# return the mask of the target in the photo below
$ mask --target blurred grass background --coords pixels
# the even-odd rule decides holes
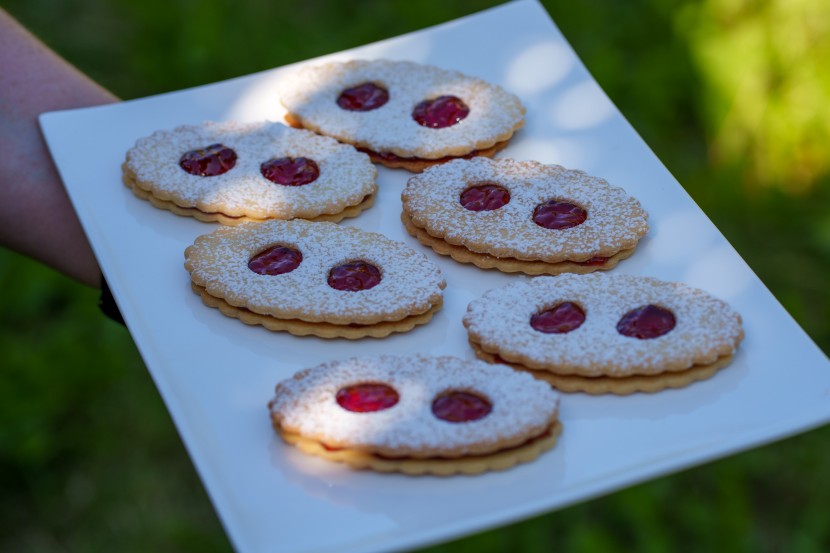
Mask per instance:
[[[642,136],[778,298],[825,352],[830,352],[830,73],[830,7],[824,0],[587,0],[580,3],[548,0],[543,2],[594,76]],[[128,333],[96,312],[96,294],[18,255],[3,250],[0,254],[0,347],[3,369],[0,390],[0,550],[17,552],[112,551],[228,551],[230,546]],[[222,80],[412,31],[498,4],[490,0],[241,1],[149,0],[4,0],[1,5],[68,60],[125,99]],[[547,515],[430,549],[435,552],[567,551],[571,552],[674,551],[758,551],[821,552],[830,550],[830,481],[824,474],[830,455],[830,428],[823,429]]]

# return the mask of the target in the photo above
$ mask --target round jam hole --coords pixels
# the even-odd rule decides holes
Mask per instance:
[[[491,412],[492,406],[488,400],[476,394],[465,391],[450,391],[439,396],[433,401],[432,408],[432,412],[438,418],[450,422],[468,422],[477,420],[483,418]]]
[[[185,153],[181,156],[179,163],[180,167],[189,174],[197,176],[217,176],[225,173],[235,166],[237,159],[236,153],[232,149],[218,143],[213,144],[201,149],[192,150]]]
[[[426,100],[418,104],[413,111],[412,116],[415,121],[422,126],[430,128],[444,128],[457,124],[468,116],[470,110],[466,104],[460,99],[454,96],[446,95],[430,100]]]
[[[286,157],[269,160],[261,165],[261,174],[268,180],[277,184],[288,186],[300,186],[311,183],[317,179],[319,175],[319,168],[317,164],[314,160],[304,157],[294,158]]]
[[[277,245],[269,248],[259,253],[249,260],[248,265],[249,269],[258,274],[275,276],[291,272],[297,268],[301,263],[303,259],[303,255],[299,250],[285,246]]]
[[[533,221],[538,225],[545,228],[553,230],[560,230],[570,228],[582,224],[587,218],[587,212],[579,206],[566,202],[555,200],[551,200],[537,206],[533,214]]]
[[[621,334],[625,336],[641,339],[651,339],[664,335],[673,329],[676,324],[676,319],[672,312],[664,308],[649,304],[630,311],[623,316],[617,324],[617,331]]]
[[[334,267],[329,273],[328,280],[328,285],[335,289],[345,291],[359,291],[371,289],[380,283],[382,279],[380,270],[376,266],[364,261],[354,261]]]
[[[532,316],[530,320],[531,327],[540,332],[551,334],[562,334],[570,332],[581,326],[585,320],[585,315],[580,306],[572,302],[565,302],[559,304],[552,308],[537,313]]]
[[[370,111],[378,108],[386,104],[389,99],[389,94],[386,89],[376,84],[368,82],[344,90],[337,99],[338,106],[345,110],[352,111]]]
[[[379,411],[387,409],[397,404],[399,400],[399,396],[395,389],[385,384],[379,383],[362,383],[341,388],[336,395],[336,401],[343,408],[349,411],[362,413]]]
[[[481,184],[467,189],[460,195],[460,203],[466,209],[472,211],[490,211],[498,209],[509,203],[510,199],[509,191],[503,187],[495,184]]]

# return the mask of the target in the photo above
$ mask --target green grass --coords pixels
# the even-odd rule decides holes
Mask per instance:
[[[0,285],[3,289],[0,344],[3,355],[3,379],[0,383],[0,489],[4,490],[0,502],[0,551],[173,551],[177,550],[224,551],[229,547],[160,399],[126,330],[97,313],[97,294],[12,253],[2,252],[0,256]]]
[[[227,551],[230,547],[158,395],[126,331],[97,314],[95,293],[10,252],[0,252],[0,308],[3,376],[0,393],[0,550],[17,552],[112,551]],[[757,21],[763,9],[746,7],[731,19],[716,20],[720,34],[708,35],[687,23],[704,13],[742,2],[643,0],[624,2],[592,0],[584,3],[546,2],[551,13],[599,82],[653,149],[790,312],[826,352],[830,350],[830,184],[826,173],[820,173],[806,186],[789,186],[785,176],[770,184],[752,172],[751,158],[718,142],[729,122],[717,109],[723,102],[699,53],[746,21]],[[7,0],[3,6],[71,61],[125,99],[207,83],[335,51],[421,28],[499,3],[490,1],[244,2],[161,1]],[[561,511],[429,549],[436,552],[566,551],[571,552],[685,551],[820,552],[830,549],[830,531],[825,507],[830,497],[830,482],[823,474],[830,452],[830,430],[825,428],[770,446],[632,488]],[[725,50],[739,72],[746,58]],[[773,139],[761,120],[758,134]],[[794,161],[792,183],[800,175]]]

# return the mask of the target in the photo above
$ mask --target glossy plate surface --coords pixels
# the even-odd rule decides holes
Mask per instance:
[[[54,158],[134,338],[236,548],[242,552],[375,551],[417,547],[534,515],[811,428],[830,420],[830,363],[762,284],[601,91],[540,5],[522,0],[433,28],[311,61],[362,58],[409,59],[455,69],[499,84],[520,96],[528,109],[526,126],[500,156],[556,163],[608,179],[639,199],[649,213],[651,229],[635,254],[615,271],[687,282],[730,302],[744,318],[746,337],[732,365],[710,380],[676,391],[626,397],[564,396],[561,410],[564,432],[556,448],[531,464],[477,477],[423,478],[356,472],[302,454],[280,442],[270,427],[266,406],[276,382],[318,362],[360,355],[421,352],[473,357],[460,321],[468,303],[485,291],[522,277],[461,265],[424,249],[441,267],[448,282],[444,307],[430,324],[404,335],[350,342],[295,337],[245,325],[203,305],[191,291],[182,252],[198,236],[216,227],[169,213],[133,196],[121,183],[121,162],[135,140],[156,130],[211,120],[281,120],[283,114],[273,90],[286,68],[111,106],[47,114],[40,119]],[[377,205],[348,223],[422,248],[399,223],[400,195],[409,173],[380,168]],[[95,152],[97,163],[90,165],[88,152]]]

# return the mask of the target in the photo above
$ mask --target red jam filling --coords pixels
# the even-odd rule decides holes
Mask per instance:
[[[467,422],[477,420],[483,418],[491,412],[492,406],[488,400],[476,394],[465,391],[450,391],[439,396],[433,401],[432,408],[432,412],[438,418],[450,422]]]
[[[470,110],[466,104],[460,99],[454,96],[446,95],[430,100],[426,100],[418,104],[413,111],[412,116],[415,121],[422,126],[430,128],[444,128],[457,124],[468,116]]]
[[[378,108],[386,104],[389,99],[389,94],[386,89],[376,84],[368,82],[344,90],[337,99],[338,106],[345,110],[354,111],[370,111]]]
[[[225,173],[235,166],[237,159],[237,155],[232,149],[218,143],[213,144],[201,149],[193,150],[187,152],[182,155],[179,162],[180,167],[189,174],[197,176],[217,176]]]
[[[567,333],[581,326],[585,320],[585,315],[580,306],[572,302],[565,302],[557,305],[553,308],[538,312],[531,317],[530,322],[531,327],[540,332],[551,334],[562,334]]]
[[[329,286],[338,290],[347,291],[359,291],[371,289],[380,283],[382,279],[380,270],[375,266],[364,261],[355,261],[334,267],[329,273],[328,280]]]
[[[248,265],[249,269],[258,274],[275,276],[291,272],[297,268],[301,263],[303,259],[303,255],[299,250],[285,246],[278,245],[269,248],[259,253],[249,260]]]
[[[357,148],[359,151],[386,161],[392,162],[399,161],[425,161],[437,164],[443,163],[457,159],[471,159],[479,155],[480,150],[474,150],[470,153],[459,156],[446,156],[439,158],[432,159],[413,157],[404,157],[398,156],[390,152],[377,152],[364,148]]]
[[[607,262],[609,258],[600,256],[595,256],[585,261],[579,262],[574,262],[579,265],[592,266],[598,266],[603,265]]]
[[[500,451],[505,451],[516,450],[526,446],[534,442],[542,440],[548,437],[552,434],[552,427],[540,434],[529,438],[520,444]],[[392,460],[397,460],[410,459],[410,457],[404,456],[398,456],[384,455],[377,453],[373,453],[374,456],[378,458]],[[327,451],[336,451],[340,449],[329,446],[325,444],[321,444]],[[476,456],[476,454],[466,455],[465,458],[472,458]],[[448,457],[433,457],[433,459],[448,459]]]
[[[466,209],[472,211],[489,211],[498,209],[509,203],[510,199],[509,191],[501,186],[493,184],[482,184],[467,189],[460,195],[460,203]]]
[[[567,202],[563,202],[556,200],[551,200],[547,202],[539,205],[534,209],[533,220],[536,224],[542,227],[553,230],[560,230],[570,228],[582,224],[587,218],[587,212],[579,206]]]
[[[319,175],[319,168],[315,161],[311,159],[303,157],[293,158],[286,157],[268,160],[261,165],[261,174],[268,180],[277,184],[288,186],[300,186],[311,183],[317,179]]]
[[[362,413],[379,411],[387,409],[397,404],[399,400],[399,396],[395,389],[385,384],[379,383],[362,383],[341,388],[336,395],[336,401],[343,408],[349,411]]]
[[[621,334],[625,336],[641,339],[651,339],[664,335],[673,329],[676,324],[676,320],[672,312],[664,308],[649,304],[630,311],[623,316],[617,324],[617,331]]]

